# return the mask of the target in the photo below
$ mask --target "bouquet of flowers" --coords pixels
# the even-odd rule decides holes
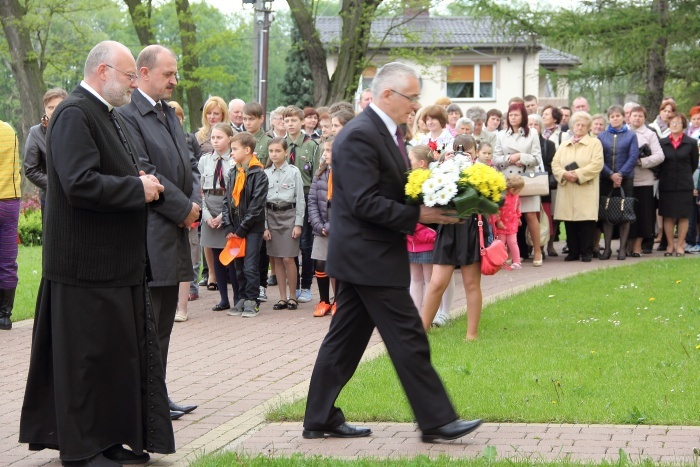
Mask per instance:
[[[410,171],[405,189],[408,204],[424,204],[429,207],[440,206],[457,211],[457,217],[466,218],[475,213],[484,214],[496,214],[502,199],[502,193],[506,188],[505,178],[499,171],[485,164],[472,164],[471,158],[458,154],[451,159],[445,161],[428,170],[424,169]]]

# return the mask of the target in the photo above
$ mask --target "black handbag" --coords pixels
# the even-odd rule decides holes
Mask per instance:
[[[614,224],[626,222],[636,222],[634,206],[635,198],[625,196],[624,190],[620,187],[621,196],[612,196],[614,189],[606,196],[601,196],[599,200],[599,220]]]

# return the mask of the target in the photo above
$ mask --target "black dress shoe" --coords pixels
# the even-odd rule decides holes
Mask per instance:
[[[440,427],[429,430],[425,430],[422,435],[422,442],[432,442],[439,439],[448,440],[456,439],[466,435],[477,429],[482,424],[482,420],[480,419],[469,421],[458,419]]]
[[[212,306],[212,311],[220,311],[230,309],[230,305],[228,304],[218,304],[213,307]]]
[[[308,430],[304,429],[302,433],[303,438],[310,439],[323,438],[327,435],[331,437],[345,438],[368,437],[372,432],[370,428],[353,426],[346,423],[344,423],[335,428],[323,430]]]
[[[581,259],[582,262],[591,262],[592,260],[592,256],[582,256]]]
[[[169,403],[169,407],[171,411],[177,411],[185,413],[183,414],[188,414],[194,411],[198,406],[196,405],[191,405],[181,406],[173,402],[172,400],[168,399]]]
[[[145,453],[138,455],[120,445],[116,445],[109,448],[101,453],[108,459],[114,461],[120,464],[128,465],[139,464],[144,464],[150,460],[149,454]]]
[[[575,261],[579,260],[579,256],[575,255],[568,254],[564,259],[565,262]]]
[[[178,411],[170,410],[170,416],[171,420],[176,420],[180,418],[184,415],[184,412]]]
[[[118,462],[108,459],[101,453],[89,459],[76,461],[62,461],[62,465],[66,467],[118,467],[123,464]]]

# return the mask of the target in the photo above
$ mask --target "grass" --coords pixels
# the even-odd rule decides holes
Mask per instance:
[[[30,247],[19,245],[19,252],[17,260],[19,268],[18,267],[19,282],[16,292],[13,313],[11,318],[13,322],[33,318],[35,309],[38,290],[41,279],[42,265],[42,247],[38,246],[32,246]]]
[[[697,279],[697,261],[689,259],[651,261],[619,268],[605,269],[550,283],[486,307],[483,312],[478,342],[463,342],[466,323],[463,317],[430,333],[433,363],[443,379],[458,413],[467,418],[478,417],[490,422],[524,422],[700,425],[700,393],[697,389],[697,369],[700,362],[700,292]],[[338,398],[338,403],[349,420],[412,422],[413,416],[389,359],[384,356],[362,365]],[[271,421],[302,420],[305,400],[271,410],[267,417]]]
[[[650,460],[636,461],[629,460],[627,456],[621,454],[619,462],[579,462],[570,460],[565,457],[557,461],[545,461],[541,459],[520,458],[510,459],[498,459],[496,450],[492,447],[487,447],[481,457],[470,459],[461,459],[442,456],[432,459],[423,455],[411,458],[399,459],[384,459],[362,458],[351,460],[343,460],[318,456],[306,457],[300,454],[291,456],[279,457],[270,457],[262,455],[250,456],[232,452],[224,452],[205,455],[191,463],[189,467],[224,467],[235,466],[258,467],[332,467],[339,466],[366,467],[373,466],[396,467],[421,467],[425,466],[438,467],[522,467],[535,465],[539,467],[561,467],[626,466],[657,467],[661,465]],[[685,464],[681,463],[676,465],[697,465],[693,463]]]

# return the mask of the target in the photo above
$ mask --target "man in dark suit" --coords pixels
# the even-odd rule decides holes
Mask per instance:
[[[151,208],[147,237],[149,258],[151,262],[152,278],[149,284],[157,327],[164,370],[166,370],[170,337],[177,308],[179,283],[193,281],[192,262],[188,235],[190,227],[199,217],[201,200],[200,195],[200,177],[197,161],[188,149],[184,132],[173,110],[165,100],[170,98],[177,81],[177,61],[174,53],[161,45],[152,45],[143,49],[136,60],[139,88],[133,93],[131,103],[117,110],[125,119],[133,137],[143,170],[147,173],[155,176],[165,188],[167,195],[165,202]],[[180,406],[169,399],[171,417],[175,419],[194,410],[196,405]]]
[[[128,48],[116,42],[104,41],[91,50],[85,62],[84,81],[56,108],[47,131],[47,184],[42,277],[36,308],[30,365],[20,423],[20,442],[29,444],[29,450],[58,449],[64,465],[112,466],[147,462],[150,458],[144,451],[168,454],[175,450],[162,365],[147,283],[146,230],[149,204],[164,201],[163,187],[154,176],[145,174],[141,169],[135,147],[123,120],[112,109],[129,103],[137,78],[135,61]],[[129,445],[133,452],[123,448],[122,443]]]
[[[399,124],[405,123],[409,114],[417,109],[420,92],[419,78],[413,69],[398,62],[384,65],[373,80],[372,90],[373,100],[360,115],[347,124],[336,138],[334,143],[332,217],[333,226],[328,255],[328,275],[337,279],[337,313],[321,346],[312,375],[302,435],[306,438],[369,436],[371,429],[348,425],[341,410],[333,405],[337,397],[354,372],[376,326],[381,334],[419,425],[424,441],[458,438],[476,429],[482,420],[468,422],[458,419],[444,388],[430,361],[429,344],[418,312],[408,292],[410,279],[405,234],[413,232],[417,223],[454,223],[459,221],[439,208],[404,205],[406,173],[410,166]]]

